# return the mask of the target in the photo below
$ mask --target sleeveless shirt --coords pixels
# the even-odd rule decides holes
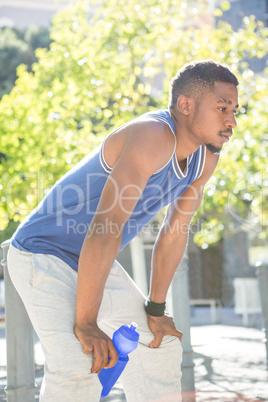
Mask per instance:
[[[19,226],[12,238],[11,244],[20,250],[34,253],[51,254],[66,262],[74,270],[78,270],[78,260],[85,236],[90,228],[90,223],[96,211],[103,188],[112,170],[105,160],[103,150],[105,139],[98,147],[67,172],[49,191],[40,203],[25,219]],[[201,145],[194,153],[188,156],[185,171],[181,171],[176,157],[175,148],[169,162],[150,177],[144,190],[141,195],[131,216],[122,228],[116,226],[111,222],[107,222],[107,227],[95,227],[95,232],[101,234],[108,230],[116,236],[123,231],[120,251],[136,236],[161,209],[179,197],[202,173],[205,161],[206,147]],[[168,110],[160,110],[146,113],[137,119],[149,117],[163,121],[168,125],[175,137],[175,127]]]

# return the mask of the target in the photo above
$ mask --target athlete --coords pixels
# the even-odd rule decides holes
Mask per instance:
[[[201,203],[204,186],[215,170],[222,147],[231,138],[236,122],[234,114],[238,107],[237,78],[227,67],[212,60],[204,60],[184,65],[171,81],[169,108],[146,113],[111,132],[100,146],[79,162],[56,183],[37,207],[24,221],[13,236],[8,259],[10,276],[25,305],[42,345],[45,357],[45,372],[40,395],[41,402],[99,401],[101,386],[97,375],[102,368],[111,367],[117,363],[118,355],[111,339],[112,333],[122,325],[134,321],[139,325],[140,341],[121,377],[127,400],[131,402],[166,401],[181,401],[180,389],[182,351],[181,342],[182,334],[165,311],[165,301],[168,288],[185,251],[188,235],[184,228],[189,226],[192,218]],[[155,243],[152,255],[152,268],[149,295],[145,297],[116,260],[118,254],[166,204],[167,213]]]

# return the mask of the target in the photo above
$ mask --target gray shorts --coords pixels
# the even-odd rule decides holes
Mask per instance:
[[[72,402],[76,400],[80,402],[96,402],[100,400],[101,386],[97,374],[91,374],[93,354],[87,355],[82,352],[82,346],[73,333],[75,318],[75,308],[77,273],[64,262],[53,255],[36,254],[20,251],[10,245],[8,257],[8,267],[11,279],[23,301],[42,346],[45,358],[45,373],[40,394],[40,402]],[[182,349],[179,339],[171,336],[165,336],[160,347],[153,349],[148,346],[154,338],[148,326],[146,314],[144,310],[144,297],[133,281],[116,260],[112,267],[105,286],[104,294],[98,317],[98,325],[108,336],[112,337],[114,331],[124,324],[129,324],[134,320],[138,325],[138,330],[140,337],[138,348],[129,355],[130,359],[120,378],[126,395],[127,401],[132,402],[181,402],[181,371]]]

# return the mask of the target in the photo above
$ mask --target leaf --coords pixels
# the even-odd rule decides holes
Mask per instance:
[[[229,1],[222,1],[220,4],[221,9],[224,11],[228,11],[231,7],[231,5]]]
[[[268,216],[267,175],[268,136],[267,89],[267,75],[252,75],[248,62],[249,58],[261,58],[267,51],[267,29],[252,16],[244,18],[244,26],[236,31],[227,22],[218,20],[217,26],[204,26],[203,20],[209,21],[206,8],[202,2],[169,0],[164,1],[150,0],[139,3],[135,0],[128,0],[127,7],[124,0],[104,0],[90,20],[87,16],[88,8],[85,1],[77,1],[58,13],[53,19],[49,48],[37,49],[31,73],[23,64],[18,67],[16,84],[8,95],[4,95],[0,103],[0,129],[1,147],[0,160],[1,194],[11,194],[9,201],[0,203],[0,228],[10,227],[9,222],[21,221],[27,212],[36,206],[46,189],[50,188],[67,170],[95,148],[110,131],[145,112],[167,107],[169,94],[169,82],[181,66],[194,60],[210,58],[228,64],[240,79],[239,94],[241,109],[233,138],[224,148],[217,168],[205,190],[203,202],[193,221],[200,223],[200,230],[195,237],[198,244],[209,244],[217,241],[229,231],[246,226],[249,217],[258,219],[259,223],[245,230],[255,230],[257,238],[264,238],[267,234]],[[215,16],[220,17],[229,9],[230,3],[223,0],[215,11]],[[34,31],[28,36],[34,39]],[[252,203],[248,202],[252,195]]]

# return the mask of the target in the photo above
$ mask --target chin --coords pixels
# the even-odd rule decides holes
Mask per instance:
[[[216,155],[220,154],[222,147],[218,148],[220,147],[215,147],[214,145],[210,144],[206,144],[206,148],[211,152]]]

